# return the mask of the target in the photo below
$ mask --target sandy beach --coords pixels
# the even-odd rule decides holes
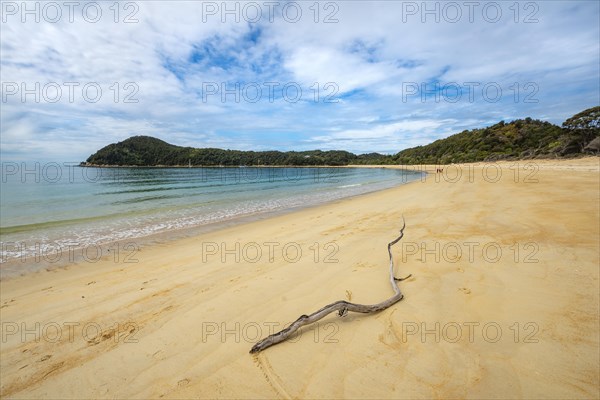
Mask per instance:
[[[183,239],[138,248],[125,246],[99,260],[0,281],[2,336],[0,355],[0,397],[5,398],[178,398],[598,398],[600,394],[599,324],[600,158],[594,157],[571,160],[541,160],[446,166],[441,174],[431,165],[425,169],[431,173],[421,181]],[[378,303],[393,294],[388,278],[387,243],[397,237],[403,215],[406,221],[405,239],[393,248],[398,276],[413,275],[399,284],[406,298],[388,309],[374,315],[331,315],[311,327],[305,327],[293,341],[281,343],[255,356],[248,353],[254,343],[299,317],[339,299],[364,304]]]

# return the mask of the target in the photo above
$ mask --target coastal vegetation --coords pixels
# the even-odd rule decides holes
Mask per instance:
[[[561,127],[545,121],[528,118],[507,122],[501,121],[489,127],[464,131],[426,145],[403,150],[394,155],[371,153],[357,155],[347,151],[338,150],[322,151],[252,151],[226,150],[215,148],[197,148],[177,146],[156,138],[147,136],[134,136],[121,142],[108,145],[89,157],[83,165],[140,166],[272,166],[315,166],[322,165],[333,166],[379,164],[444,164],[464,162],[492,161],[506,159],[555,158],[574,157],[585,154],[597,154],[600,150],[600,106],[585,110],[566,120]]]
[[[464,162],[492,161],[504,159],[520,159],[543,158],[570,157],[597,152],[594,148],[586,149],[587,145],[600,135],[600,107],[594,107],[577,114],[567,120],[562,124],[562,128],[547,122],[529,118],[516,120],[509,123],[502,121],[490,127],[460,132],[447,138],[438,140],[427,145],[404,150],[394,156],[394,164],[444,164]]]

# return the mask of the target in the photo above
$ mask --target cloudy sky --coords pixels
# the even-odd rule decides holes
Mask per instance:
[[[393,153],[468,129],[529,116],[559,124],[575,113],[600,103],[599,1],[499,1],[495,2],[311,1],[202,2],[192,1],[27,2],[2,1],[1,46],[1,160],[81,161],[101,147],[134,135],[151,135],[178,145],[254,150],[346,149],[358,153],[373,152]]]

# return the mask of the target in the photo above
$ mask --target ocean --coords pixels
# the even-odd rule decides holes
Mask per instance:
[[[424,174],[419,171],[377,168],[276,168],[272,167],[206,168],[93,168],[58,163],[32,164],[3,163],[0,187],[0,260],[4,265],[23,264],[31,265],[40,260],[51,262],[60,254],[63,265],[67,260],[64,255],[67,250],[86,249],[87,257],[94,257],[99,247],[119,242],[155,237],[184,236],[198,228],[214,226],[315,205],[396,186],[420,179]]]

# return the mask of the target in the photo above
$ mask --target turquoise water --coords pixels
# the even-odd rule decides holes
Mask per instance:
[[[1,258],[2,262],[34,256],[44,246],[58,246],[72,248],[103,244],[203,226],[249,216],[260,215],[319,204],[338,199],[388,188],[419,179],[422,172],[376,168],[87,168],[55,164],[22,165],[11,163],[3,165],[0,195],[0,230]]]

